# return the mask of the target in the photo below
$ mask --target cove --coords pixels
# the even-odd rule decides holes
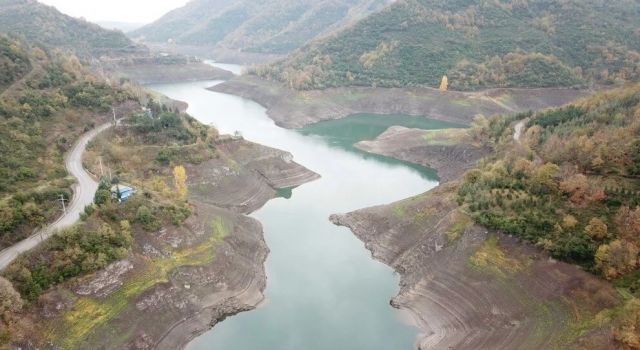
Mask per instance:
[[[390,306],[389,301],[398,291],[398,280],[390,268],[372,259],[363,245],[348,229],[335,226],[328,221],[329,215],[391,202],[424,192],[438,185],[432,171],[407,166],[402,162],[368,156],[347,146],[366,137],[376,137],[371,133],[347,132],[344,120],[333,127],[329,124],[318,124],[299,131],[279,128],[267,115],[264,108],[254,102],[234,96],[213,92],[205,89],[221,82],[206,81],[149,86],[153,90],[189,104],[188,113],[205,124],[212,124],[223,133],[240,132],[247,140],[291,152],[295,161],[320,174],[321,179],[292,190],[271,201],[251,215],[263,224],[266,240],[271,252],[266,264],[268,280],[264,303],[256,310],[231,317],[196,339],[187,348],[191,350],[219,349],[224,350],[298,350],[373,349],[414,349],[418,330],[401,317],[401,313]],[[391,116],[376,116],[379,132],[401,120]],[[452,125],[421,118],[423,128],[443,128]]]

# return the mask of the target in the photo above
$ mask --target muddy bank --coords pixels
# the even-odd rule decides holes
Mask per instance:
[[[257,102],[268,109],[268,114],[278,125],[288,128],[299,128],[319,121],[342,118],[355,113],[394,114],[403,114],[421,116],[468,125],[476,114],[488,116],[505,113],[510,113],[563,105],[587,94],[586,91],[570,89],[536,89],[532,90],[514,89],[498,89],[472,93],[450,92],[442,92],[436,89],[415,87],[411,88],[377,88],[365,87],[333,88],[324,90],[302,91],[291,90],[280,84],[260,79],[253,76],[240,76],[212,88],[211,90],[240,96]]]
[[[615,348],[605,323],[598,325],[592,319],[601,311],[618,304],[616,291],[607,283],[571,265],[554,261],[537,249],[507,236],[491,232],[474,224],[458,209],[455,199],[457,184],[450,183],[441,186],[428,193],[393,204],[360,210],[351,213],[331,216],[331,221],[338,225],[349,227],[372,253],[373,257],[394,268],[401,275],[400,292],[391,302],[393,306],[410,312],[422,333],[419,340],[419,349],[606,349]]]
[[[156,84],[177,82],[207,80],[224,80],[229,79],[234,76],[231,72],[211,66],[201,62],[192,62],[194,63],[176,64],[161,64],[151,63],[121,64],[113,67],[112,71],[115,76],[129,79],[137,82],[140,84]]]
[[[448,182],[457,178],[474,166],[477,161],[491,152],[491,148],[485,145],[474,142],[467,129],[424,130],[420,129],[412,129],[399,126],[395,126],[388,129],[374,140],[370,141],[364,141],[357,143],[355,147],[364,151],[394,158],[425,166],[436,170],[442,182]]]
[[[35,349],[37,344],[51,344],[55,347],[83,349],[175,349],[184,347],[187,343],[229,316],[255,308],[262,301],[266,280],[264,264],[269,251],[264,240],[262,226],[258,221],[246,215],[276,196],[276,190],[293,187],[318,178],[318,175],[295,163],[288,153],[241,140],[222,137],[217,145],[218,157],[201,164],[188,166],[189,182],[189,198],[193,214],[180,226],[166,226],[155,232],[135,231],[132,251],[126,259],[119,261],[96,273],[61,285],[46,293],[25,318],[38,327],[32,343],[21,344],[22,348]]]

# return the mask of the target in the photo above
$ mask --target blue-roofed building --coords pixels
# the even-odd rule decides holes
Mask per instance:
[[[136,190],[131,187],[123,185],[116,185],[112,186],[111,191],[111,197],[119,202],[123,202],[129,199],[132,195],[136,193]]]

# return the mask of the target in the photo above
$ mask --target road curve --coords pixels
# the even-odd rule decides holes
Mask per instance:
[[[79,218],[85,207],[93,202],[93,198],[98,186],[98,184],[83,167],[82,162],[82,156],[88,143],[96,136],[113,125],[112,123],[106,123],[82,135],[72,149],[65,158],[65,166],[67,170],[77,181],[73,188],[73,197],[67,208],[66,213],[60,217],[54,222],[45,228],[33,235],[0,252],[0,270],[4,269],[21,254],[30,250],[62,229],[74,224]]]

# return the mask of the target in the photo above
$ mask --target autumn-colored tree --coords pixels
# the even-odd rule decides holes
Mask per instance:
[[[8,280],[3,277],[0,277],[0,315],[6,319],[10,314],[18,311],[23,307],[23,302],[21,298],[19,293],[15,290],[12,284]]]
[[[590,199],[591,201],[596,202],[601,202],[605,200],[606,198],[606,194],[604,190],[602,189],[597,189],[593,191],[592,192]]]
[[[572,215],[568,214],[570,215],[565,215],[563,218],[562,224],[562,228],[567,229],[574,229],[578,222],[576,218]]]
[[[589,184],[586,176],[581,174],[576,174],[565,180],[561,182],[559,187],[561,191],[570,195],[570,200],[575,204],[584,204],[586,196],[589,188]]]
[[[175,166],[173,170],[175,188],[178,198],[182,200],[186,200],[188,194],[187,183],[187,177],[185,168],[182,166]]]
[[[616,229],[620,237],[633,242],[640,242],[640,207],[638,207],[634,210],[632,210],[628,207],[624,206],[619,209],[614,221],[616,225]]]
[[[514,164],[513,169],[514,173],[524,175],[528,175],[533,167],[533,166],[532,162],[528,160],[523,158],[519,158]]]
[[[557,188],[557,184],[555,178],[560,169],[556,164],[551,163],[547,163],[537,168],[534,172],[531,179],[532,185],[537,192],[555,191]]]
[[[608,228],[606,224],[602,220],[598,218],[592,218],[589,223],[585,228],[585,233],[589,236],[595,240],[601,240],[605,239],[608,235]]]
[[[614,333],[615,339],[627,347],[624,348],[636,349],[640,349],[640,299],[636,298],[631,298],[625,305],[620,313],[620,317],[616,321],[616,325]]]
[[[442,78],[441,83],[439,89],[441,91],[447,91],[449,85],[448,78],[445,74]]]
[[[604,244],[599,247],[595,256],[596,266],[606,279],[613,279],[633,270],[637,267],[638,248],[633,242],[626,242],[618,239],[613,241],[609,244]]]
[[[158,176],[151,179],[151,184],[150,182],[151,189],[157,192],[164,193],[168,191],[168,187],[164,179]]]

